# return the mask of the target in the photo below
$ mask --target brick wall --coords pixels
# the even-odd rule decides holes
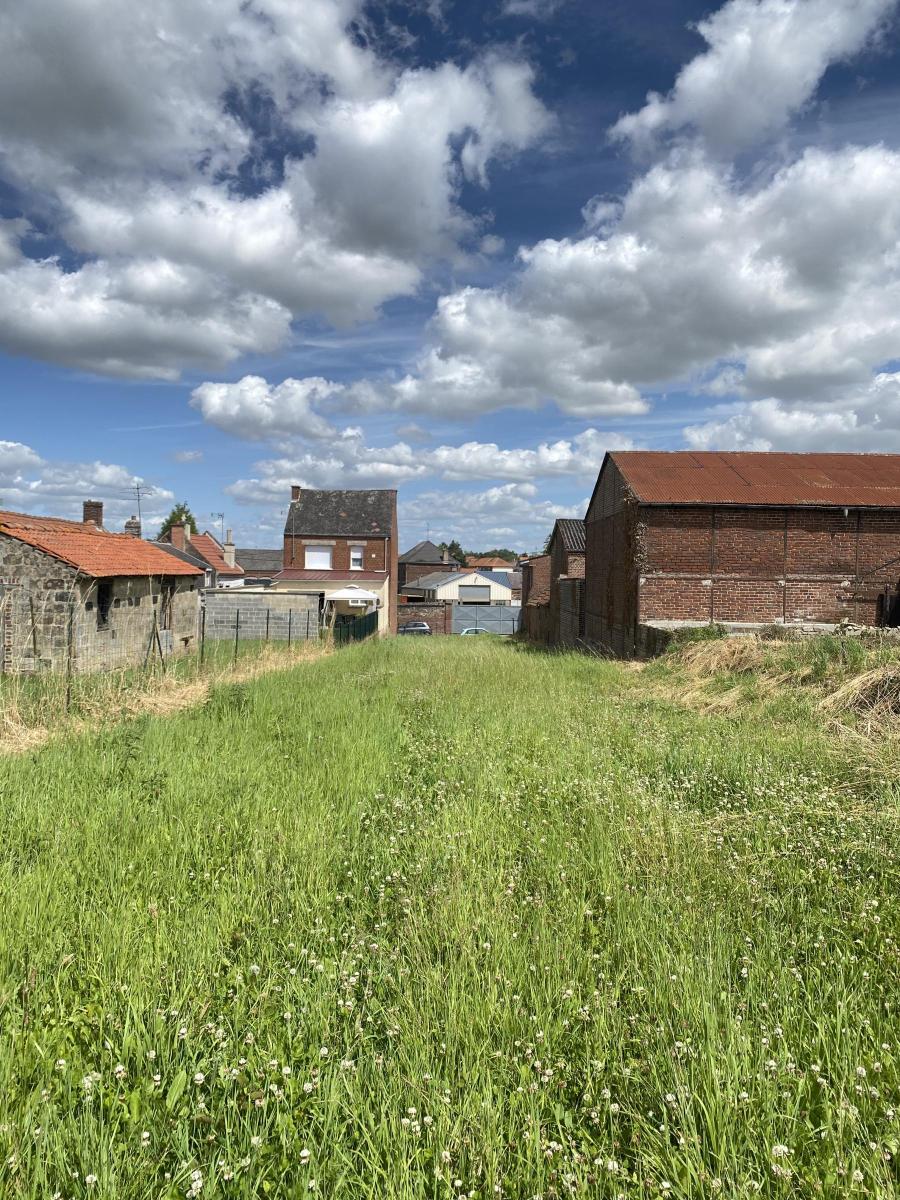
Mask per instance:
[[[521,607],[521,630],[530,641],[544,645],[550,645],[552,634],[552,630],[549,604],[532,604]]]
[[[450,563],[446,564],[420,563],[398,563],[398,587],[402,589],[405,586],[424,576],[435,573],[452,573],[458,569],[457,564]]]
[[[549,555],[542,555],[531,558],[528,563],[523,566],[522,575],[522,586],[521,601],[524,607],[535,596],[544,596],[549,600],[549,587],[551,575],[551,560]]]
[[[640,514],[646,552],[641,563],[639,620],[683,620],[737,622],[836,622],[846,617],[863,624],[875,624],[879,592],[900,577],[900,563],[888,563],[900,555],[900,513],[892,510],[879,511],[790,509],[641,507]]]
[[[580,578],[561,578],[557,583],[559,598],[559,622],[555,632],[558,643],[564,646],[574,646],[584,638],[584,580]]]
[[[452,604],[441,602],[407,602],[398,606],[398,627],[414,621],[425,621],[431,629],[434,635],[450,634],[452,630]]]
[[[364,546],[364,570],[389,570],[391,559],[391,539],[312,538],[298,534],[296,536],[286,535],[284,539],[284,566],[304,569],[306,544],[332,547],[332,571],[350,572],[350,547]],[[393,575],[396,579],[396,569]]]
[[[628,500],[617,468],[610,461],[601,477],[586,518],[585,588],[584,597],[584,635],[586,640],[626,657],[635,654],[638,613],[638,573],[645,561],[647,529],[638,519],[636,506]]]

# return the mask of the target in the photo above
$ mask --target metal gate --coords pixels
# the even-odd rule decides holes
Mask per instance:
[[[508,636],[518,632],[521,620],[521,607],[506,605],[465,605],[459,604],[452,607],[452,634],[461,634],[465,628],[475,628],[484,629],[491,633]]]

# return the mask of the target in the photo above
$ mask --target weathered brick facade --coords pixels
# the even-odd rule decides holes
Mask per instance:
[[[550,643],[555,644],[563,642],[563,608],[569,609],[578,593],[566,588],[564,602],[562,584],[568,579],[583,579],[585,572],[585,552],[583,548],[572,548],[572,530],[577,527],[577,546],[583,546],[583,522],[570,520],[556,520],[547,548],[550,560],[549,571]],[[570,615],[566,613],[566,637],[569,637]],[[576,620],[576,627],[581,625],[581,615]]]
[[[640,503],[631,492],[614,461],[606,459],[586,519],[585,632],[587,639],[626,655],[634,653],[639,640],[638,625],[648,621],[747,623],[834,623],[846,618],[861,624],[877,624],[881,596],[900,574],[900,509],[888,508]]]
[[[452,625],[453,609],[452,604],[444,601],[432,602],[405,602],[398,606],[398,627],[414,622],[425,621],[431,629],[433,635],[444,635],[453,633]]]

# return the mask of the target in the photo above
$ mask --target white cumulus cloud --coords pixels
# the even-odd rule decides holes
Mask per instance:
[[[896,0],[731,0],[696,27],[710,48],[682,68],[669,95],[650,93],[642,110],[622,117],[613,128],[613,135],[645,148],[663,135],[688,129],[697,133],[712,150],[729,155],[781,131],[791,117],[810,100],[826,67],[860,52],[896,6]]]

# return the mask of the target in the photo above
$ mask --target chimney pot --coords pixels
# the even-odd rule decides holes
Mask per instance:
[[[87,524],[91,523],[102,529],[103,521],[103,502],[95,500],[87,500],[83,502],[83,523]]]
[[[449,564],[449,551],[445,548],[442,553],[442,561],[445,565]]]
[[[298,485],[292,485],[291,490],[291,500],[296,501],[300,499],[301,491],[301,487]]]
[[[128,535],[140,539],[142,535],[142,528],[140,519],[134,514],[124,523],[124,532]]]

